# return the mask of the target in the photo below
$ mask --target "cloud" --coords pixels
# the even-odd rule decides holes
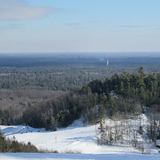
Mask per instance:
[[[50,13],[51,9],[46,7],[36,7],[32,6],[29,4],[24,0],[0,0],[0,20],[27,20],[31,19],[40,18],[46,16]]]

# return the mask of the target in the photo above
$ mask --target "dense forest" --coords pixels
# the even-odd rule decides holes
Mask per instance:
[[[102,117],[107,117],[112,118],[118,115],[121,116],[126,117],[143,113],[147,114],[155,112],[160,112],[159,108],[160,102],[160,73],[144,73],[142,66],[137,73],[129,73],[125,72],[121,74],[115,74],[109,78],[102,80],[96,80],[92,81],[80,89],[75,91],[69,91],[43,102],[30,104],[26,109],[24,109],[20,116],[16,118],[14,113],[10,114],[9,110],[5,110],[0,111],[0,120],[1,124],[24,124],[39,128],[43,127],[50,130],[56,130],[56,128],[66,126],[73,122],[74,120],[79,118],[83,118],[85,123],[89,123],[91,124],[95,123]]]
[[[98,81],[98,80],[90,82],[88,86],[91,90],[91,92],[100,95],[104,94],[105,95],[113,94],[112,95],[111,97],[114,97],[120,100],[120,98],[122,98],[126,100],[134,100],[134,102],[137,102],[143,106],[150,106],[154,104],[159,104],[160,92],[160,75],[159,73],[155,74],[156,73],[150,74],[145,74],[142,67],[141,67],[138,72],[137,74],[132,74],[126,73],[119,75],[116,74],[114,75],[109,79],[108,78],[103,81]]]
[[[97,80],[103,80],[107,77],[110,77],[115,74],[120,74],[125,71],[131,73],[136,72],[138,67],[143,66],[146,72],[159,72],[160,64],[159,65],[160,58],[122,58],[124,57],[118,58],[107,58],[104,56],[87,57],[83,56],[72,57],[58,56],[53,57],[0,57],[0,89],[9,89],[13,90],[18,89],[36,89],[55,90],[53,91],[61,90],[65,91],[79,89],[85,85],[87,85],[90,81]],[[106,62],[108,59],[109,65],[107,66]]]

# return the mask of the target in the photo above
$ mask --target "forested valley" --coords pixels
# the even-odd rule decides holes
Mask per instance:
[[[119,115],[126,117],[133,115],[137,115],[143,113],[148,114],[152,112],[160,112],[159,108],[160,102],[160,73],[151,73],[145,74],[142,66],[137,73],[130,73],[114,74],[111,78],[107,78],[103,80],[96,80],[92,81],[78,90],[72,91],[60,92],[54,96],[53,95],[48,98],[48,100],[40,101],[36,103],[29,104],[25,109],[21,108],[23,110],[19,116],[15,113],[10,110],[11,108],[0,110],[0,120],[1,124],[11,125],[12,124],[23,124],[38,128],[44,128],[52,130],[56,130],[56,128],[63,127],[68,125],[73,122],[73,120],[83,117],[85,122],[91,124],[95,123],[100,117],[104,116],[112,118],[113,117]]]
[[[150,120],[149,129],[147,129],[147,135],[154,143],[160,136],[160,128],[159,124],[160,120],[160,81],[159,64],[158,62],[142,61],[144,63],[137,62],[137,59],[131,63],[125,60],[123,66],[120,60],[115,60],[113,64],[106,66],[106,60],[102,61],[93,61],[70,64],[70,60],[66,63],[51,65],[51,64],[39,66],[5,66],[1,67],[0,76],[0,125],[21,125],[30,126],[36,128],[44,128],[47,130],[54,131],[60,128],[66,127],[74,121],[78,119],[82,119],[85,125],[99,124],[99,132],[100,136],[97,143],[102,144],[113,144],[119,142],[123,143],[121,135],[113,135],[117,129],[113,127],[108,130],[110,131],[115,130],[111,133],[106,130],[105,121],[106,118],[111,119],[116,124],[120,120],[126,124],[126,120],[137,118],[144,113]],[[1,141],[8,149],[8,151],[12,150],[12,145],[16,145],[21,150],[30,150],[38,151],[35,147],[30,144],[27,145],[21,144],[15,141],[12,142],[4,139],[3,135],[0,136]],[[141,125],[137,129],[139,133],[143,133],[143,129]],[[124,129],[122,126],[118,129],[120,134]],[[133,138],[132,143],[137,144]],[[126,132],[134,132],[133,130]],[[129,126],[128,121],[127,124]]]

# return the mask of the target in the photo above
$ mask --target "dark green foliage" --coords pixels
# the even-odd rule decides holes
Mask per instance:
[[[139,114],[145,112],[154,105],[158,105],[160,108],[160,75],[159,73],[155,73],[145,74],[142,67],[137,71],[139,72],[135,73],[131,73],[133,74],[128,73],[118,74],[113,75],[111,78],[107,78],[103,81],[97,80],[90,82],[87,86],[82,88],[82,92],[87,93],[89,92],[94,95],[97,95],[98,99],[97,103],[99,108],[102,108],[104,116],[112,117],[118,114],[120,115],[124,115]],[[94,107],[95,106],[92,106],[92,111]],[[101,117],[100,113],[98,117]]]
[[[152,102],[159,99],[160,97],[160,75],[159,73],[155,74],[156,73],[150,74],[144,74],[143,69],[144,68],[140,68],[140,69],[138,72],[138,74],[134,74],[124,73],[120,75],[118,75],[116,74],[109,79],[105,79],[104,81],[93,81],[88,84],[89,88],[91,89],[92,93],[96,93],[100,95],[103,94],[109,95],[110,94],[128,99],[130,98],[141,103],[143,105],[150,105],[151,103]]]
[[[9,112],[6,110],[2,110],[4,111],[0,110],[0,124],[5,125],[9,123]]]

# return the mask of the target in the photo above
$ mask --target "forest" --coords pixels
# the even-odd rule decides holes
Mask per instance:
[[[145,65],[144,61],[138,65],[144,65],[144,67],[136,68],[137,64],[135,59],[135,63],[129,63],[125,62],[123,66],[120,61],[114,60],[110,66],[106,66],[105,62],[102,63],[95,61],[90,62],[90,65],[85,65],[81,62],[78,64],[65,64],[70,62],[66,62],[59,66],[52,66],[48,64],[48,66],[29,66],[2,67],[0,73],[0,125],[28,125],[37,128],[44,128],[48,130],[54,131],[60,128],[68,126],[75,120],[80,118],[84,120],[84,124],[100,124],[100,130],[101,138],[98,143],[105,143],[101,140],[104,139],[102,131],[104,130],[104,119],[109,118],[113,120],[118,119],[122,119],[124,120],[144,114],[150,117],[151,123],[149,132],[147,133],[153,141],[160,137],[160,130],[155,122],[160,121],[159,117],[160,113],[160,76],[159,69],[156,67],[160,64],[148,61]],[[5,144],[9,143],[12,146],[11,142],[4,139],[1,134],[1,141]],[[111,137],[104,142],[108,144],[113,143],[113,142]],[[23,145],[19,148],[28,147],[21,144],[16,144],[19,142],[13,142],[17,145]],[[120,130],[124,128],[121,126]]]
[[[83,117],[85,122],[92,124],[96,122],[100,117],[105,116],[112,118],[117,115],[129,116],[133,115],[137,115],[142,113],[149,114],[149,113],[159,111],[160,99],[160,73],[149,73],[145,74],[142,66],[137,73],[130,73],[114,74],[111,78],[107,78],[103,80],[96,80],[92,81],[78,90],[62,92],[53,97],[53,96],[46,100],[31,104],[24,109],[18,117],[12,112],[8,109],[4,109],[0,111],[0,120],[1,124],[23,124],[33,126],[31,127],[44,128],[54,130],[57,128],[66,126],[73,122],[73,120]]]

